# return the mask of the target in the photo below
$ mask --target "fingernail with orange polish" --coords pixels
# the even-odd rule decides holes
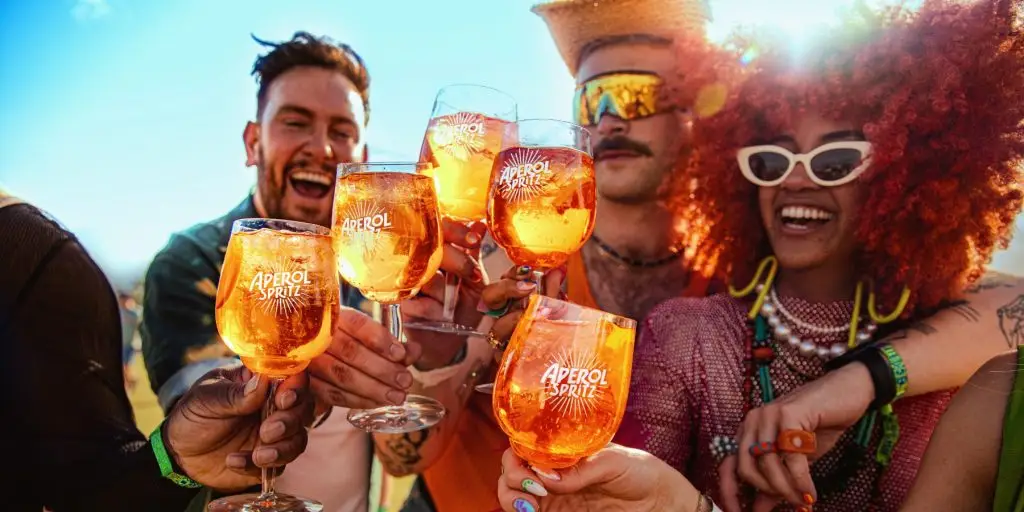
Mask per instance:
[[[803,496],[803,498],[804,502],[809,505],[814,505],[815,501],[814,497],[810,494],[806,492]]]

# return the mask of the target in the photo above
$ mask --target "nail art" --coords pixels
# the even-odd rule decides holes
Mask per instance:
[[[804,493],[803,498],[804,502],[809,505],[814,505],[815,501],[814,497],[809,493]]]
[[[524,479],[521,485],[523,490],[529,493],[539,497],[543,497],[548,495],[546,488],[541,484],[531,479]]]
[[[517,270],[518,275],[522,276],[531,273],[532,269],[530,266],[524,265],[520,266]]]
[[[535,509],[532,504],[528,501],[522,498],[518,498],[513,502],[514,510],[517,512],[535,512]]]

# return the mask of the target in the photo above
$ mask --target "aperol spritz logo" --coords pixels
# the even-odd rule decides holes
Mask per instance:
[[[297,262],[291,261],[277,261],[262,268],[255,273],[250,281],[248,289],[264,311],[273,314],[289,314],[297,311],[308,304],[308,293],[311,282],[307,270],[301,268]]]
[[[551,178],[550,162],[542,157],[540,151],[532,149],[521,149],[513,152],[508,156],[498,178],[499,191],[507,202],[513,202],[532,198],[540,194]]]
[[[444,151],[454,158],[461,160],[468,160],[471,155],[485,149],[485,142],[486,128],[483,116],[472,113],[462,112],[454,115],[439,118],[431,130],[431,135],[435,148]]]
[[[391,213],[375,203],[369,202],[362,202],[349,209],[342,223],[341,230],[344,235],[350,238],[352,244],[361,248],[365,254],[371,254],[379,248],[380,240],[379,234],[384,231],[388,231],[393,227]]]
[[[545,390],[546,401],[556,411],[563,415],[576,418],[593,413],[608,386],[607,367],[592,353],[571,353],[563,350],[549,365],[541,377],[541,383]]]

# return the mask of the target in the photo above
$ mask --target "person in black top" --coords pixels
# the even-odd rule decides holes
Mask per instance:
[[[261,424],[260,415],[269,384],[241,367],[211,371],[181,399],[149,441],[137,430],[124,386],[121,361],[121,329],[117,301],[105,277],[74,236],[32,206],[0,194],[0,390],[0,437],[7,443],[0,487],[4,511],[129,511],[182,511],[204,485],[223,492],[234,492],[259,483],[259,465],[279,467],[295,459],[306,446],[306,427],[312,422],[313,402],[305,374],[289,379],[275,397],[279,410]],[[255,453],[251,451],[259,432],[260,443]]]

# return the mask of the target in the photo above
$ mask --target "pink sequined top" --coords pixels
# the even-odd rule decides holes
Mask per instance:
[[[709,447],[714,436],[734,436],[747,410],[748,400],[756,407],[761,405],[761,391],[755,378],[750,398],[744,396],[743,387],[747,343],[753,333],[746,316],[750,304],[724,294],[701,299],[685,298],[671,300],[655,308],[645,321],[635,352],[630,394],[626,417],[614,441],[652,453],[683,473],[697,488],[719,501],[717,463]],[[890,464],[886,469],[873,461],[881,430],[876,427],[866,456],[854,439],[856,429],[847,430],[834,449],[812,465],[812,475],[820,496],[815,511],[838,512],[897,511],[908,493],[933,430],[953,394],[951,390],[900,400],[894,406],[901,433]],[[776,398],[825,373],[820,359],[803,357],[786,343],[774,344],[779,351],[769,370]],[[815,303],[783,297],[782,305],[799,319],[821,326],[846,325],[852,314],[853,302]],[[794,330],[802,339],[826,346],[845,340],[846,334],[816,335]],[[785,504],[775,510],[794,510]]]

